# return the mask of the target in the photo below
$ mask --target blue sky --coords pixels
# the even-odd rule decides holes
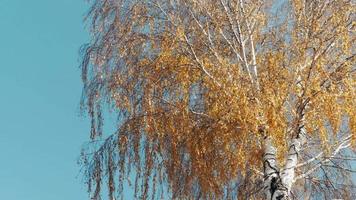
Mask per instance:
[[[81,87],[78,50],[81,45],[88,41],[88,34],[83,25],[83,17],[89,5],[83,0],[0,0],[0,199],[7,200],[82,200],[87,199],[86,189],[79,174],[79,167],[76,162],[82,145],[88,138],[89,123],[87,118],[79,116],[79,103],[81,92]]]

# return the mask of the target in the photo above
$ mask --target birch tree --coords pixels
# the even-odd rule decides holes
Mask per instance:
[[[83,148],[82,163],[90,195],[93,200],[101,199],[106,190],[109,200],[123,198],[124,188],[133,186],[135,199],[269,199],[273,200],[290,199],[356,199],[356,189],[352,177],[355,167],[356,120],[355,69],[355,2],[347,0],[163,0],[93,0],[88,19],[93,40],[83,48],[82,79],[84,84],[82,106],[91,118],[90,142]],[[117,130],[113,133],[102,133],[106,107],[117,117]]]

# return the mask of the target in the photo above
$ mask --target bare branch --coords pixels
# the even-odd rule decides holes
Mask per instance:
[[[308,176],[316,170],[327,163],[331,161],[331,159],[337,155],[342,149],[348,148],[351,144],[351,139],[352,135],[348,135],[350,136],[346,136],[342,141],[336,148],[331,155],[332,156],[327,157],[323,160],[321,161],[312,168],[309,170],[299,175],[300,176],[295,177],[294,182],[300,179],[304,178]]]

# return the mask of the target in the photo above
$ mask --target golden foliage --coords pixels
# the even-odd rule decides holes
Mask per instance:
[[[119,190],[122,194],[123,180],[130,176],[129,168],[135,167],[138,175],[135,192],[144,199],[155,194],[157,185],[167,182],[174,198],[231,198],[228,193],[239,176],[250,172],[251,166],[261,167],[261,142],[264,135],[259,129],[264,126],[265,133],[272,137],[278,149],[280,159],[284,157],[289,139],[295,136],[297,127],[303,122],[311,137],[320,138],[323,150],[328,151],[330,138],[337,138],[342,121],[347,117],[355,141],[356,126],[355,95],[354,8],[349,1],[340,0],[330,1],[288,1],[285,6],[287,11],[283,17],[276,17],[272,11],[274,4],[270,1],[251,0],[241,1],[189,0],[177,1],[150,0],[140,1],[112,1],[96,0],[89,15],[93,22],[93,42],[86,50],[83,65],[84,100],[92,120],[92,140],[101,137],[102,121],[101,105],[105,99],[117,112],[122,113],[121,122],[118,132],[107,139],[95,153],[88,169],[89,185],[95,185],[94,197],[99,197],[101,178],[106,168],[109,178],[109,190],[112,195],[115,189],[113,174],[120,172]],[[138,185],[138,180],[142,180],[142,190]],[[333,134],[329,134],[328,123]]]

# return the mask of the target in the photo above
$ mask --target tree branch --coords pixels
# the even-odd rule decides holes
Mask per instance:
[[[331,161],[331,159],[335,156],[343,149],[348,148],[351,144],[351,139],[352,135],[351,134],[347,136],[346,136],[333,152],[331,156],[330,157],[326,157],[325,159],[321,161],[312,168],[309,170],[301,174],[294,179],[294,182],[298,180],[306,177],[322,166]]]

